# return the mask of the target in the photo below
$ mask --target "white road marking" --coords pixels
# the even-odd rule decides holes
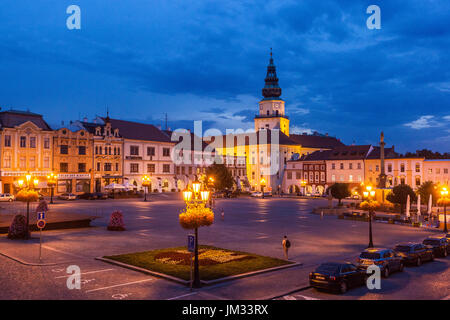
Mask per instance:
[[[289,295],[285,296],[282,298],[285,300],[298,300],[294,297]]]
[[[167,299],[168,300],[173,300],[184,297],[192,295],[197,294],[197,292],[194,292],[190,293],[182,295]]]
[[[80,273],[80,275],[93,274],[91,273],[105,272],[115,270],[113,269],[105,269],[101,270],[98,270],[86,272]],[[61,276],[55,277],[55,279],[62,278],[70,277],[72,275],[63,275],[65,276]]]
[[[144,216],[138,216],[137,219],[152,219],[152,217]]]
[[[295,296],[300,297],[306,300],[320,300],[320,299],[307,296],[302,295],[298,295],[298,294]]]
[[[86,257],[79,255],[63,251],[50,247],[46,246],[47,245],[42,245],[42,249],[43,248],[56,252],[72,256],[85,259]]]
[[[129,285],[146,282],[148,281],[152,281],[154,279],[145,279],[143,280],[142,280],[126,283],[116,285],[105,287],[93,289],[86,291],[86,293],[88,293],[97,291],[104,290],[117,287]]]

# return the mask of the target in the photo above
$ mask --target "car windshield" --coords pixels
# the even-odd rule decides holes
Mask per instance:
[[[410,247],[408,246],[403,246],[399,245],[401,246],[397,246],[393,249],[396,251],[401,252],[406,252],[404,253],[410,252]]]
[[[440,241],[438,240],[431,239],[427,239],[423,241],[423,244],[428,245],[439,245],[440,243]]]
[[[378,259],[380,258],[380,254],[377,252],[363,252],[360,254],[360,258],[365,259]]]
[[[339,265],[337,264],[321,264],[316,270],[316,272],[333,273],[337,273],[339,270]]]

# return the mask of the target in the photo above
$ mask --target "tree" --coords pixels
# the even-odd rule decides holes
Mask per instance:
[[[231,189],[233,186],[234,181],[232,176],[230,172],[227,167],[223,164],[213,164],[207,168],[206,174],[208,178],[213,176],[214,182],[213,182],[215,190],[219,190]]]
[[[427,181],[420,185],[416,193],[421,195],[421,202],[425,204],[428,203],[430,195],[431,193],[432,197],[433,203],[436,203],[437,200],[440,196],[439,191],[436,184],[431,181]]]
[[[340,206],[342,205],[341,200],[350,196],[351,196],[351,191],[350,193],[349,185],[344,183],[335,183],[329,188],[330,192],[333,197],[334,198],[339,200],[338,206]]]
[[[401,214],[403,214],[405,209],[408,195],[410,196],[410,201],[416,201],[416,195],[413,190],[409,185],[403,184],[402,184],[395,186],[392,190],[392,192],[387,195],[386,199],[392,203],[400,205]]]
[[[204,226],[210,226],[214,221],[214,215],[213,211],[209,208],[205,206],[205,203],[201,202],[194,202],[187,205],[186,209],[180,213],[179,218],[180,225],[185,229],[195,230],[195,238],[194,261],[194,275],[193,286],[197,288],[200,287],[199,260],[198,257],[198,228]]]

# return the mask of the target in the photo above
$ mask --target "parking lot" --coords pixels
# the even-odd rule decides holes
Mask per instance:
[[[39,297],[51,299],[196,299],[262,299],[308,285],[308,274],[314,266],[327,260],[346,260],[353,261],[368,244],[368,224],[364,222],[341,220],[333,216],[321,217],[310,213],[313,207],[326,204],[326,200],[293,198],[287,199],[272,198],[268,199],[241,198],[217,200],[215,223],[209,227],[201,228],[199,232],[200,243],[276,257],[283,257],[281,242],[283,236],[287,234],[292,244],[289,254],[290,260],[302,263],[302,267],[247,278],[191,292],[181,285],[95,260],[95,257],[185,245],[187,232],[179,226],[178,213],[184,207],[179,195],[163,194],[150,197],[151,202],[145,202],[141,199],[117,200],[92,200],[59,201],[50,207],[49,215],[53,211],[90,214],[99,216],[92,228],[48,231],[44,232],[43,263],[57,263],[47,266],[27,266],[0,256],[0,280],[5,289],[0,294],[0,298],[35,298]],[[296,294],[322,299],[347,298],[352,299],[373,297],[379,299],[390,296],[394,298],[407,294],[414,282],[424,288],[429,288],[428,296],[443,298],[450,294],[443,286],[449,283],[448,259],[415,269],[409,268],[402,274],[394,274],[386,282],[386,293],[365,292],[363,288],[352,290],[342,296],[302,291]],[[439,230],[425,230],[405,226],[374,223],[374,241],[376,246],[392,246],[399,242],[410,241],[421,241],[430,234],[438,234]],[[38,241],[34,239],[32,244],[21,244],[2,237],[0,243],[1,250],[29,262],[36,262]],[[79,265],[82,275],[82,290],[69,290],[66,285],[67,275],[65,271],[69,265]],[[106,231],[110,213],[117,208],[123,212],[127,230],[123,232]],[[23,203],[1,203],[2,212],[23,212]],[[219,213],[223,207],[226,216],[222,220]],[[421,293],[418,298],[425,297]]]

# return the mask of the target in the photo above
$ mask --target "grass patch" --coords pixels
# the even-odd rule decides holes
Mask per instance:
[[[261,270],[284,265],[291,264],[292,262],[284,260],[243,252],[224,249],[211,246],[199,245],[200,278],[207,281],[254,271]],[[157,272],[162,273],[185,280],[190,280],[190,271],[189,254],[186,250],[186,247],[178,247],[174,248],[168,248],[149,251],[110,256],[105,256],[105,258]]]

